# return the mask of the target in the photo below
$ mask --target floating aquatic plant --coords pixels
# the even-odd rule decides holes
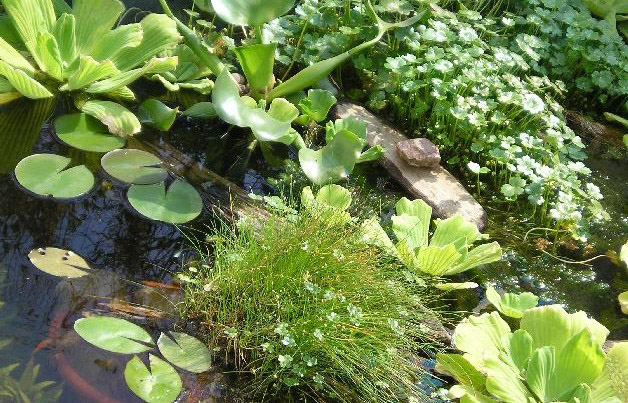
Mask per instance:
[[[32,264],[40,270],[54,276],[70,278],[79,278],[88,275],[94,271],[87,262],[79,255],[72,251],[51,247],[41,247],[33,250],[27,255]]]
[[[72,198],[80,196],[88,192],[93,188],[95,181],[93,174],[84,165],[68,168],[72,160],[68,158],[52,154],[35,154],[25,158],[19,162],[15,169],[15,174],[18,181],[23,187],[36,194],[43,196],[50,196],[58,198]]]

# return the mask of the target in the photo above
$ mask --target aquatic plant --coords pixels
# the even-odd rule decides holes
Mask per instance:
[[[208,371],[211,366],[211,354],[207,347],[197,339],[184,333],[170,332],[170,337],[162,332],[157,342],[157,347],[166,361],[153,354],[148,355],[149,367],[136,355],[126,365],[124,375],[127,384],[132,391],[143,400],[150,403],[167,403],[174,402],[182,391],[182,380],[176,371],[167,361],[184,370],[195,373],[202,373]],[[104,350],[120,354],[139,354],[152,350],[155,346],[152,338],[144,329],[128,321],[119,318],[104,316],[91,316],[77,320],[74,324],[74,329],[84,340],[93,345]]]
[[[505,293],[501,296],[491,285],[486,291],[486,298],[502,315],[514,318],[521,318],[525,310],[535,307],[540,299],[530,292],[524,292],[519,294],[509,293]]]
[[[430,238],[429,233],[432,211],[431,207],[419,199],[411,201],[404,197],[396,205],[396,214],[392,218],[392,228],[397,240],[394,245],[377,220],[372,219],[363,223],[363,240],[370,244],[378,245],[399,258],[409,269],[435,276],[447,276],[457,274],[481,265],[499,260],[502,254],[501,248],[497,242],[487,243],[472,248],[473,244],[487,237],[480,233],[475,225],[465,220],[462,216],[458,215],[442,220],[437,220],[434,232]]]
[[[397,261],[362,242],[360,228],[347,219],[346,210],[351,199],[347,191],[336,185],[329,185],[314,193],[308,189],[303,192],[304,208],[292,219],[273,217],[265,223],[241,223],[236,232],[228,225],[208,235],[212,240],[213,257],[205,256],[184,273],[190,280],[186,283],[182,317],[197,323],[209,345],[222,347],[227,364],[248,375],[246,390],[256,401],[271,396],[284,396],[284,400],[305,398],[316,401],[357,401],[394,402],[425,398],[417,383],[423,372],[414,359],[418,353],[435,347],[427,322],[436,315],[424,306],[430,298],[425,287],[405,281]]]
[[[465,354],[439,354],[437,370],[452,377],[459,383],[449,390],[449,397],[464,402],[481,402],[497,400],[505,402],[547,402],[554,401],[577,402],[618,402],[627,400],[625,384],[627,380],[628,343],[616,343],[606,355],[602,348],[609,332],[606,328],[583,312],[569,314],[560,306],[553,305],[527,309],[523,313],[518,330],[512,332],[508,324],[495,312],[467,318],[457,325],[453,338],[455,347]]]

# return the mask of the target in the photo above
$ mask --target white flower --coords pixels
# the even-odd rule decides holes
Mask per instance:
[[[501,21],[504,26],[510,27],[515,25],[515,21],[512,19],[507,17],[503,17]]]
[[[328,320],[333,322],[334,321],[338,318],[338,314],[334,312],[332,312],[328,314],[327,317]]]
[[[462,27],[459,32],[460,38],[465,42],[469,42],[474,40],[478,38],[478,36],[476,32],[473,28],[469,27]]]
[[[481,169],[480,165],[472,161],[470,161],[467,165],[468,169],[475,174],[479,174]]]
[[[527,93],[522,96],[521,105],[523,109],[533,114],[537,114],[543,111],[545,107],[543,100],[537,95],[532,93]]]
[[[600,191],[599,187],[592,183],[587,183],[586,185],[587,191],[592,198],[598,200],[604,199],[603,198],[603,196]]]

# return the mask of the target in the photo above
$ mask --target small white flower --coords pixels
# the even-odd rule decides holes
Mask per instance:
[[[468,169],[475,174],[479,174],[481,169],[480,165],[472,161],[470,161],[467,165]]]
[[[541,112],[545,109],[545,105],[542,99],[537,95],[533,93],[527,93],[522,96],[521,105],[523,109],[533,114],[537,114]]]
[[[511,27],[515,25],[515,21],[512,19],[507,17],[503,17],[501,21],[503,25],[508,26],[506,27]]]
[[[336,320],[338,318],[338,314],[334,312],[332,312],[327,315],[327,319],[332,322]]]

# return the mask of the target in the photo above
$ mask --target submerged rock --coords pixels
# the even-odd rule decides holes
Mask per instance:
[[[338,118],[355,117],[367,122],[368,142],[370,146],[380,145],[385,149],[385,153],[380,161],[382,165],[412,196],[422,199],[432,207],[435,215],[441,218],[447,218],[459,213],[469,221],[477,225],[480,231],[486,226],[487,218],[486,213],[482,207],[450,173],[440,166],[430,167],[416,167],[403,160],[397,152],[397,144],[408,140],[405,136],[362,107],[350,102],[339,102],[333,113]]]
[[[417,139],[412,139],[401,141],[396,144],[398,154],[404,161],[413,166],[422,167],[434,167],[439,165],[441,160],[439,149],[429,140],[425,138],[415,138]]]

